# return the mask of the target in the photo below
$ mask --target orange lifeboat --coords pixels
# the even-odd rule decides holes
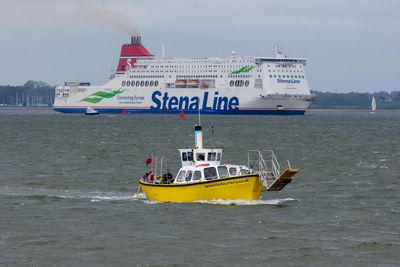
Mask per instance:
[[[201,81],[200,88],[205,89],[209,88],[209,84],[208,83],[203,81],[202,83]]]
[[[199,86],[199,80],[188,80],[187,83],[188,88],[198,88]]]
[[[176,80],[175,83],[175,87],[179,88],[183,88],[186,87],[186,80]]]

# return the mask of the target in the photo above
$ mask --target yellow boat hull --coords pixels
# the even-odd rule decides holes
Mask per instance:
[[[149,201],[170,202],[191,202],[201,200],[255,200],[259,199],[264,189],[257,174],[252,174],[250,175],[246,175],[216,179],[207,181],[182,184],[156,184],[140,181],[140,186]]]

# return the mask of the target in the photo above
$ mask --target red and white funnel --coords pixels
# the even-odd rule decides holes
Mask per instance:
[[[142,44],[141,41],[141,35],[131,36],[131,43],[122,45],[119,62],[117,68],[116,73],[114,74],[119,75],[125,73],[126,69],[133,68],[136,63],[137,59],[142,58],[152,58],[155,56],[149,52]]]

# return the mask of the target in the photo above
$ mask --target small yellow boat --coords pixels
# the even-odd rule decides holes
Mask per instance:
[[[280,173],[280,166],[272,150],[267,150],[262,151],[256,150],[252,150],[248,152],[248,160],[247,165],[243,165],[225,164],[221,161],[222,157],[222,149],[207,149],[203,148],[202,139],[202,127],[196,124],[195,129],[195,148],[191,149],[179,149],[182,166],[174,179],[170,173],[162,175],[162,159],[159,167],[156,162],[154,170],[159,170],[159,175],[155,174],[156,179],[151,179],[147,177],[143,177],[139,182],[138,193],[142,190],[148,200],[162,202],[187,202],[217,200],[259,200],[263,191],[281,191],[286,185],[292,181],[294,175],[299,172],[299,169],[291,168],[288,161],[288,168],[284,171]]]

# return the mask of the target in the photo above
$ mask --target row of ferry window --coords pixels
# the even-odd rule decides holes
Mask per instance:
[[[137,73],[183,73],[187,72],[198,73],[213,72],[217,72],[217,70],[190,70],[192,71],[186,70],[167,70],[163,71],[163,70],[158,71],[157,69],[156,71],[150,70],[152,71],[146,70],[139,70],[133,69],[132,72]]]
[[[218,76],[216,75],[177,75],[177,79],[183,79],[188,78],[186,79],[195,78],[218,78]]]
[[[269,75],[270,78],[274,77],[275,78],[304,78],[304,75],[297,75],[299,76],[295,75]]]
[[[229,87],[243,87],[243,86],[247,87],[249,86],[249,82],[247,79],[246,81],[240,80],[231,80],[229,85],[231,86]]]
[[[276,65],[276,67],[277,67],[280,68],[278,67],[289,68],[296,68],[296,65],[289,64],[287,65],[278,65],[280,64]],[[270,65],[267,66],[270,67]],[[300,66],[299,66],[300,68],[302,67]]]
[[[141,87],[146,87],[151,86],[149,87],[158,86],[159,82],[157,81],[152,81],[154,80],[148,81],[128,81],[130,80],[126,81],[125,80],[121,82],[122,87]]]
[[[164,78],[164,75],[130,75],[129,78]]]
[[[215,70],[208,70],[192,71],[188,70],[180,71],[142,71],[132,70],[131,73],[151,73],[155,72],[170,73],[179,73],[193,75],[199,75],[196,73],[216,73],[219,71]],[[130,78],[138,78],[142,77],[146,78],[147,77],[162,78],[165,76],[163,75],[130,75]],[[243,77],[241,78],[251,77],[251,75],[234,75],[228,74],[228,77]],[[219,72],[221,73],[231,73],[232,71],[236,71],[233,69],[229,69],[231,70],[223,70]],[[257,70],[257,72],[262,72],[262,70]],[[276,71],[274,70],[272,71],[274,72]],[[271,73],[271,70],[269,70],[270,71]]]
[[[239,68],[244,67],[246,66],[240,65],[164,65],[166,66],[160,65],[150,65],[150,68],[210,68],[214,67],[215,68],[219,67],[228,68]],[[249,61],[249,63],[253,63],[251,62]]]
[[[276,72],[288,72],[293,73],[291,72],[296,73],[295,69],[294,71],[291,70],[287,71],[289,70],[285,70],[279,71],[281,70],[276,70]],[[299,72],[303,73],[302,69],[301,71],[297,71],[297,73],[301,73]],[[272,70],[272,72],[275,72],[275,70]],[[271,70],[267,70],[270,72],[271,72]]]
[[[228,75],[228,78],[251,78],[251,75]]]
[[[150,68],[169,68],[173,69],[190,68],[219,68],[217,67],[224,68],[240,68],[245,66],[239,65],[164,65],[166,66],[160,65],[150,65]],[[277,64],[278,65],[272,65],[274,66],[278,68],[296,68],[297,66],[293,64],[285,64],[281,65]],[[254,62],[248,61],[248,63],[252,63]],[[268,65],[269,68],[271,65]],[[298,67],[301,68],[301,65]]]
[[[207,167],[203,169],[204,177],[206,180],[210,180],[219,178],[223,178],[231,176],[234,176],[238,174],[238,171],[236,167],[229,167],[220,165],[222,166],[214,167]],[[202,176],[202,175],[201,171],[197,170],[198,171],[186,170],[181,170],[178,174],[176,178],[177,182],[181,182],[185,181],[188,182],[193,181],[197,181],[201,180]],[[247,170],[243,169],[239,170],[239,174],[247,174],[248,172]]]
[[[253,63],[254,61],[255,60],[247,59],[220,59],[216,59],[210,60],[209,58],[205,57],[193,57],[193,58],[182,60],[178,60],[174,59],[170,60],[158,60],[152,59],[148,60],[146,59],[142,59],[141,62],[144,62],[150,64],[154,64],[155,61],[156,63],[160,64],[168,64],[168,66],[171,66],[171,64],[191,63],[204,64],[217,64],[238,63]]]

